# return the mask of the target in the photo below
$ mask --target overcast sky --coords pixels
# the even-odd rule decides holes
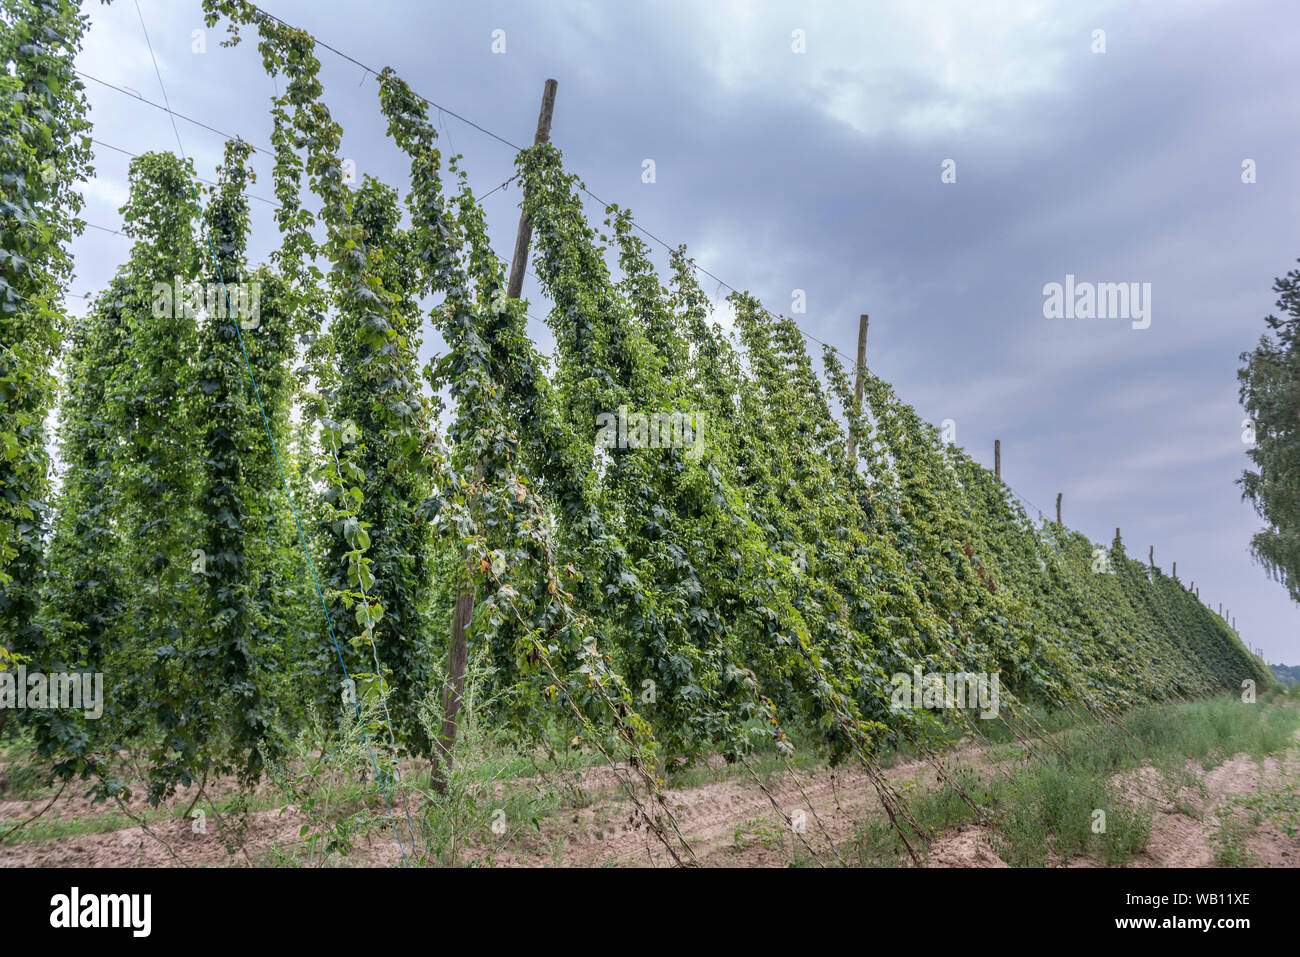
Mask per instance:
[[[1118,525],[1131,556],[1155,546],[1156,563],[1198,586],[1203,601],[1230,609],[1245,640],[1272,662],[1300,663],[1300,609],[1251,560],[1247,546],[1259,522],[1234,483],[1247,463],[1235,372],[1274,309],[1273,281],[1300,258],[1300,101],[1295,80],[1300,9],[1292,0],[1154,3],[845,2],[832,4],[685,2],[483,2],[262,0],[264,8],[375,69],[392,65],[419,93],[519,145],[531,142],[544,79],[559,81],[552,139],[595,194],[631,208],[640,224],[777,312],[792,313],[795,289],[807,294],[802,328],[852,355],[860,312],[871,314],[868,364],[930,421],[954,420],[957,441],[991,468],[994,438],[1002,439],[1004,479],[1046,513],[1063,491],[1065,522],[1107,545]],[[204,34],[199,0],[139,0],[172,109],[267,148],[273,87],[249,38],[235,50],[222,48],[223,26]],[[405,187],[405,162],[385,136],[373,76],[321,49],[328,101],[359,171]],[[89,2],[92,26],[77,66],[92,76],[162,102],[134,1]],[[132,153],[177,148],[169,116],[122,93],[86,80],[96,139]],[[1122,319],[1044,318],[1045,283],[1150,283],[1150,327]],[[513,150],[449,115],[440,117],[443,150],[462,153],[471,182],[481,195],[513,173]],[[96,144],[96,178],[86,186],[87,221],[118,228],[130,157]],[[75,294],[99,291],[130,249],[127,239],[90,228],[76,243]],[[181,143],[202,177],[213,179],[224,145],[220,135],[178,120]],[[498,254],[510,258],[519,192],[507,188],[485,200]],[[279,245],[268,203],[254,202],[254,258]],[[268,155],[256,154],[254,195],[273,196]],[[546,311],[531,278],[524,288],[536,318]],[[1256,183],[1243,183],[1243,161],[1254,160]],[[655,161],[655,183],[642,182],[645,159]],[[546,327],[533,322],[532,333],[549,350]],[[504,31],[505,53],[493,51],[496,30]]]

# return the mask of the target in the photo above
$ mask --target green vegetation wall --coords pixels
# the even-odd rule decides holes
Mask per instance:
[[[906,742],[923,747],[975,717],[974,708],[895,709],[891,676],[921,672],[997,674],[1006,715],[1027,702],[1103,715],[1150,701],[1234,692],[1272,678],[1231,629],[1175,579],[1055,523],[1034,524],[1010,491],[865,370],[862,403],[833,351],[814,360],[797,325],[738,292],[733,332],[716,324],[684,250],[673,251],[661,275],[626,210],[611,206],[594,226],[557,148],[544,144],[519,153],[516,176],[557,351],[543,358],[527,336],[527,303],[506,296],[505,266],[491,251],[483,210],[453,158],[443,161],[425,104],[390,70],[380,76],[380,108],[410,170],[401,190],[374,180],[345,184],[338,126],[324,103],[312,39],[235,0],[207,0],[208,17],[255,27],[264,64],[282,80],[271,106],[280,245],[268,264],[248,264],[247,144],[230,143],[214,189],[202,196],[189,165],[167,152],[137,158],[124,220],[136,244],[115,278],[68,333],[58,440],[66,474],[56,497],[43,477],[43,421],[59,339],[55,279],[30,280],[7,318],[4,407],[5,450],[4,645],[35,669],[104,672],[107,704],[99,721],[53,708],[26,715],[56,774],[91,777],[101,796],[117,791],[108,756],[125,740],[148,755],[154,800],[207,775],[237,771],[252,780],[315,709],[331,715],[361,699],[378,705],[370,730],[385,749],[432,757],[448,686],[443,677],[457,595],[473,595],[470,653],[491,668],[492,720],[531,744],[554,735],[625,753],[652,789],[661,761],[719,752],[736,759],[769,736],[788,750],[787,726],[807,728],[834,754],[871,763],[881,748]],[[49,191],[26,198],[56,279],[67,208]],[[177,286],[215,290],[198,310],[176,308]],[[259,314],[231,316],[229,302],[256,286]],[[417,357],[427,327],[445,347],[423,370]],[[8,262],[34,240],[4,232]],[[51,535],[26,527],[54,508]]]

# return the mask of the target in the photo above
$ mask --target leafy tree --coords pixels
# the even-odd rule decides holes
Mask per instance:
[[[1288,687],[1293,688],[1300,683],[1300,666],[1291,666],[1280,664],[1270,664],[1270,668],[1277,679]]]
[[[1282,316],[1266,316],[1267,330],[1253,352],[1241,354],[1242,367],[1238,373],[1241,403],[1248,413],[1256,441],[1247,452],[1256,469],[1245,471],[1239,481],[1245,498],[1251,502],[1266,525],[1252,539],[1252,553],[1270,575],[1285,586],[1294,601],[1300,602],[1300,270],[1294,269],[1275,281],[1276,305]]]

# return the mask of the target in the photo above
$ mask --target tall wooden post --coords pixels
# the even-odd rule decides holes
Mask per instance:
[[[1154,547],[1153,545],[1149,547],[1149,565],[1154,568]]]
[[[865,353],[868,327],[868,314],[861,314],[859,327],[857,351],[857,361],[855,373],[855,388],[854,393],[856,406],[860,415],[863,406],[864,386]],[[857,460],[858,438],[856,431],[851,429],[849,439],[848,458],[850,466],[856,470]]]
[[[1176,562],[1172,562],[1172,568],[1171,577],[1175,580],[1177,580],[1177,569]]]
[[[995,476],[1000,482],[1001,478],[1001,458],[1000,439],[995,439],[995,459],[994,463],[995,467]]]
[[[1063,493],[1059,492],[1056,498],[1056,519],[1058,525],[1062,525],[1062,497]]]
[[[522,290],[522,285],[527,263],[532,231],[531,220],[526,210],[522,210],[520,218],[514,254],[508,283],[507,294],[510,298],[519,298]],[[548,79],[545,84],[543,98],[533,145],[538,145],[548,142],[558,83],[553,79]]]
[[[468,654],[466,632],[474,614],[475,597],[472,587],[473,574],[472,559],[467,556],[467,582],[460,588],[454,608],[448,655],[446,683],[442,695],[442,724],[432,757],[431,784],[441,794],[446,785],[446,768],[450,768],[457,733],[458,715],[465,684]],[[525,208],[521,213],[516,242],[506,294],[515,299],[520,298],[532,234],[531,220]],[[534,141],[535,145],[548,142],[558,83],[553,79],[548,79],[545,84]],[[481,479],[483,471],[481,459],[476,472]]]

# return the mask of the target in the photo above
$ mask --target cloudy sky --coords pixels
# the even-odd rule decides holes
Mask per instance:
[[[1300,662],[1300,609],[1249,558],[1248,543],[1259,522],[1233,483],[1247,464],[1235,372],[1273,308],[1272,282],[1300,258],[1300,103],[1295,80],[1300,10],[1291,0],[1156,3],[916,2],[492,2],[262,0],[264,8],[373,68],[392,66],[422,95],[517,144],[530,143],[544,79],[559,81],[552,139],[595,194],[631,208],[640,224],[670,244],[685,243],[702,267],[787,314],[799,289],[807,296],[802,328],[852,355],[860,312],[871,314],[868,364],[931,421],[954,420],[958,442],[991,467],[994,438],[1002,439],[1004,479],[1044,513],[1063,491],[1066,523],[1107,544],[1118,525],[1132,556],[1155,546],[1156,562],[1235,615],[1241,635],[1270,661]],[[273,85],[250,42],[222,49],[223,27],[204,32],[199,0],[138,0],[173,110],[266,148]],[[169,116],[129,95],[86,79],[98,155],[83,217],[99,227],[118,228],[130,153],[177,148]],[[328,98],[358,172],[404,184],[404,161],[385,136],[373,76],[321,49]],[[87,75],[163,102],[134,0],[87,3],[92,26],[78,65]],[[1121,319],[1044,318],[1044,287],[1072,275],[1080,282],[1151,283],[1149,328]],[[512,174],[513,150],[449,115],[438,117],[444,149],[460,153],[480,195]],[[129,252],[129,240],[92,227],[76,244],[76,293],[95,293]],[[201,176],[214,179],[223,137],[180,119],[180,142]],[[510,258],[519,191],[508,188],[486,199],[498,254]],[[255,257],[278,245],[269,203],[254,202]],[[254,195],[272,196],[269,156],[256,154]],[[546,311],[531,279],[524,287],[535,317]],[[1256,183],[1243,183],[1244,161],[1252,159]],[[654,160],[655,182],[643,182],[644,160]]]

